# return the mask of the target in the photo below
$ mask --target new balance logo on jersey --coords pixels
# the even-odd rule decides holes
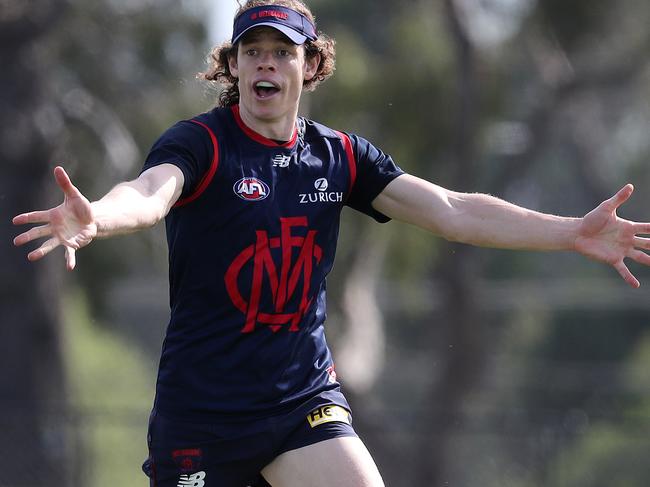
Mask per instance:
[[[284,168],[288,167],[291,159],[291,156],[288,155],[278,154],[272,159],[273,165],[273,167],[277,167]]]
[[[233,189],[236,195],[242,199],[249,201],[257,201],[265,199],[269,195],[270,191],[269,186],[258,178],[251,177],[241,179],[234,184]]]
[[[326,203],[339,203],[343,201],[343,192],[328,192],[329,184],[326,178],[319,178],[314,182],[314,186],[317,192],[311,193],[299,193],[299,204],[319,203],[317,202]]]
[[[181,475],[178,483],[176,487],[203,487],[206,485],[204,480],[206,476],[205,472],[202,471],[191,475]]]

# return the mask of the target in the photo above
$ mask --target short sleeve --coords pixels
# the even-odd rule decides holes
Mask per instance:
[[[356,179],[346,204],[352,208],[370,216],[382,223],[388,222],[390,218],[375,210],[372,206],[372,202],[392,180],[405,172],[395,164],[391,157],[380,150],[366,140],[355,135],[349,135],[356,161]]]
[[[176,166],[184,173],[184,185],[181,198],[186,197],[192,193],[210,167],[214,149],[208,132],[201,125],[188,121],[182,121],[177,123],[163,133],[152,147],[145,161],[142,172],[155,166],[168,163]]]

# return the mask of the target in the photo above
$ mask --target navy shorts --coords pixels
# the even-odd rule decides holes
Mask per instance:
[[[149,456],[143,465],[143,470],[150,479],[150,487],[269,487],[259,472],[276,457],[285,452],[336,437],[357,436],[351,424],[351,416],[347,409],[331,404],[331,399],[316,397],[287,413],[252,422],[206,423],[179,421],[164,417],[154,410],[151,415],[148,436]]]

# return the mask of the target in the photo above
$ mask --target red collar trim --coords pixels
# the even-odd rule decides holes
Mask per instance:
[[[297,127],[294,127],[293,135],[289,141],[283,144],[279,144],[275,141],[264,136],[255,131],[246,125],[240,116],[239,105],[233,105],[231,108],[234,118],[238,125],[247,136],[260,144],[271,147],[279,147],[290,148],[294,146],[297,140],[298,134]]]

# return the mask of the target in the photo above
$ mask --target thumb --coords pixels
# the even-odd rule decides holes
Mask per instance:
[[[619,190],[616,194],[604,202],[606,206],[610,211],[614,211],[618,208],[629,199],[632,194],[634,190],[634,186],[631,184],[627,184]]]
[[[64,168],[60,166],[56,166],[54,170],[54,175],[56,182],[61,189],[67,197],[75,197],[80,196],[80,192],[72,183],[70,178]]]

